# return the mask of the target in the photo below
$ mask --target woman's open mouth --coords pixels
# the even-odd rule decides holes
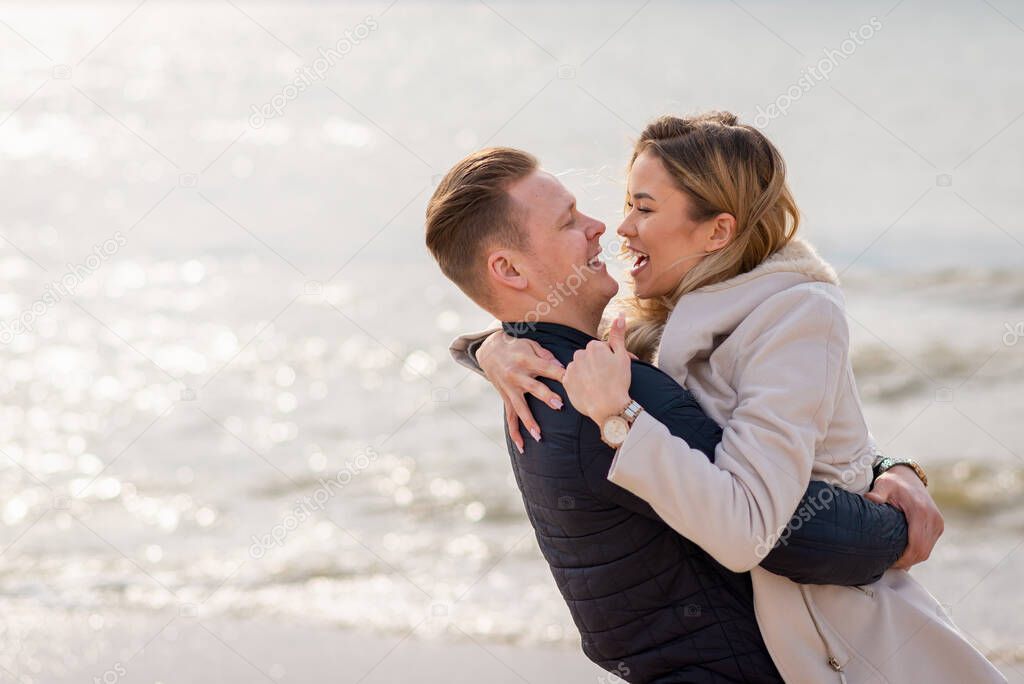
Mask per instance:
[[[648,255],[632,248],[628,248],[629,250],[635,257],[634,263],[630,271],[630,275],[634,277],[648,265],[650,260]]]

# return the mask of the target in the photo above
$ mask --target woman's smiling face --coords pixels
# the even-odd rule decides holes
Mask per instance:
[[[693,218],[696,212],[693,202],[687,193],[677,187],[660,157],[648,148],[638,156],[631,167],[628,180],[628,212],[617,232],[634,261],[630,274],[633,278],[636,297],[650,298],[668,295],[689,271],[714,247],[709,239],[714,231],[716,218],[699,221]]]

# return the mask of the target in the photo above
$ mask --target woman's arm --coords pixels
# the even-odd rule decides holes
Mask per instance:
[[[847,375],[849,333],[841,306],[823,291],[799,286],[769,299],[747,318],[738,348],[743,351],[734,368],[738,405],[726,425],[713,464],[646,412],[638,417],[618,451],[608,479],[646,500],[669,525],[701,546],[730,570],[741,572],[757,566],[776,543],[807,488],[818,442],[824,437],[832,417],[836,396]],[[602,385],[614,393],[618,385],[609,378],[609,367],[593,369],[592,377],[574,389],[572,379],[575,362],[567,369],[565,382],[571,400],[578,408],[577,394],[600,393]]]
[[[520,452],[524,451],[525,445],[519,427],[520,421],[537,442],[541,439],[540,428],[526,402],[526,395],[532,395],[558,411],[562,406],[561,398],[536,378],[543,377],[560,380],[564,371],[562,364],[547,350],[533,340],[511,336],[499,329],[490,329],[460,336],[451,343],[449,351],[456,362],[483,376],[494,385],[504,403],[505,415],[510,437]]]
[[[458,364],[482,376],[486,377],[477,359],[476,354],[483,342],[495,333],[500,332],[500,328],[494,327],[483,331],[463,334],[454,339],[449,346],[450,355]]]
[[[907,545],[908,523],[902,512],[893,506],[873,502],[855,493],[840,489],[821,481],[811,481],[778,541],[759,565],[766,570],[804,584],[862,585],[875,582],[892,566]],[[648,503],[609,481],[607,477],[615,451],[601,441],[597,428],[591,424],[580,430],[578,453],[584,477],[595,496],[645,517],[660,519]],[[707,460],[712,461],[721,432],[690,395],[686,393],[666,403],[654,402],[647,409],[675,435],[686,438]],[[660,394],[647,385],[645,399]],[[632,387],[639,390],[636,375]]]

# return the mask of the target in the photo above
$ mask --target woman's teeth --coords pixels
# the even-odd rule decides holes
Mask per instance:
[[[638,254],[635,262],[631,270],[631,274],[635,275],[637,273],[645,267],[649,263],[649,259],[648,255],[644,254]]]

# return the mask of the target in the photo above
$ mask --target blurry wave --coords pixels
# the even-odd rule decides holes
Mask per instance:
[[[940,384],[957,384],[968,379],[975,388],[1024,382],[1024,355],[994,353],[992,347],[959,347],[944,341],[927,340],[915,349],[899,350],[880,342],[868,342],[855,347],[852,352],[853,366],[862,399],[881,402],[898,401],[917,394],[934,392]],[[983,372],[976,372],[983,365]]]
[[[1004,465],[994,466],[979,462],[963,460],[953,463],[929,467],[929,489],[933,497],[942,510],[977,516],[991,516],[1000,512],[1024,510],[1024,467],[1009,468]]]

